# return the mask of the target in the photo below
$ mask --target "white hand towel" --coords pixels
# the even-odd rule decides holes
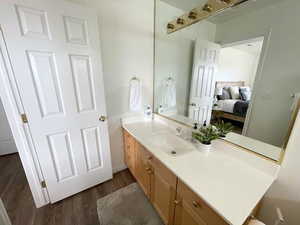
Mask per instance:
[[[164,80],[162,84],[161,93],[161,105],[166,109],[172,108],[176,107],[176,84],[174,80],[170,79],[166,80]]]
[[[293,103],[291,108],[291,112],[294,112],[296,110],[298,103],[300,100],[300,92],[296,93],[293,97]]]
[[[135,111],[133,112],[139,111],[141,110],[142,100],[142,86],[140,81],[136,79],[134,79],[130,81],[130,94],[129,105],[130,111]]]

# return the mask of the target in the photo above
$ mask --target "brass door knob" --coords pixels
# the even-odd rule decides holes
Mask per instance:
[[[107,119],[106,118],[105,116],[100,116],[99,121],[103,122]]]

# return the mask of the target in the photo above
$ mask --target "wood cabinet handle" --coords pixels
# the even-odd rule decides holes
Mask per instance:
[[[195,208],[201,208],[201,206],[197,201],[193,201],[192,203]]]
[[[147,170],[145,171],[150,171],[152,169],[149,167],[144,168]]]
[[[146,168],[147,173],[149,174],[153,174],[153,170],[150,168]]]
[[[152,156],[148,156],[148,160],[150,161],[154,158]]]
[[[180,204],[180,200],[174,200],[174,203],[175,205],[179,205]]]

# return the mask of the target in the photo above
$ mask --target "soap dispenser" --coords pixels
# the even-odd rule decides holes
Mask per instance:
[[[144,113],[145,119],[150,120],[152,120],[152,110],[151,105],[147,105],[146,108],[145,112]]]

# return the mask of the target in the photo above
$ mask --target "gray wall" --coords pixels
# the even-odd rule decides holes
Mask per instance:
[[[254,100],[253,110],[247,135],[254,138],[279,146],[283,143],[291,113],[290,109],[292,104],[291,94],[295,92],[300,92],[300,65],[299,61],[300,51],[300,47],[299,43],[300,37],[299,21],[300,1],[294,0],[286,0],[263,9],[239,17],[217,26],[216,41],[226,43],[237,41],[259,36],[271,30],[271,35],[262,72],[262,79],[256,84],[257,94]]]

